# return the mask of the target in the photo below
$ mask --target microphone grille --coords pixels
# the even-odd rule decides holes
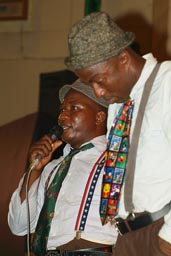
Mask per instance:
[[[51,127],[53,128],[49,131],[49,135],[54,142],[61,139],[61,138],[63,131],[62,127],[55,125],[57,126]]]

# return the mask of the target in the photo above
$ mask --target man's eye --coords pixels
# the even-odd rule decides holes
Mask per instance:
[[[80,108],[77,106],[72,106],[72,110],[78,110]]]
[[[91,87],[96,86],[103,86],[104,82],[104,79],[102,78],[100,79],[99,79],[91,83]]]
[[[60,113],[64,112],[64,108],[60,108]]]
[[[98,80],[97,82],[98,83],[96,84],[103,85],[104,81],[104,79],[102,78]]]

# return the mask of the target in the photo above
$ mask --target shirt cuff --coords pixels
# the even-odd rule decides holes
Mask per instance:
[[[13,233],[17,235],[24,235],[26,234],[27,224],[27,213],[26,200],[25,200],[21,203],[20,195],[20,191],[23,183],[23,177],[20,181],[18,188],[17,188],[13,194],[9,205],[8,222],[9,225],[12,232]],[[32,185],[29,191],[29,198],[30,212],[31,218],[32,216],[31,222],[34,222],[36,217],[36,206],[37,190],[39,179],[37,179]],[[34,229],[35,225],[35,223],[33,224],[31,223],[32,229]]]

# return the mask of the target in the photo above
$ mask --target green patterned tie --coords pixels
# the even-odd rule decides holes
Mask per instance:
[[[53,220],[55,206],[58,195],[64,179],[68,172],[72,157],[79,152],[83,151],[91,148],[95,146],[91,143],[90,143],[83,146],[78,149],[75,149],[71,150],[69,154],[65,157],[60,166],[46,194],[44,204],[40,213],[40,214],[36,229],[32,244],[32,252],[34,252],[36,256],[41,256],[45,255],[47,244],[52,218]]]

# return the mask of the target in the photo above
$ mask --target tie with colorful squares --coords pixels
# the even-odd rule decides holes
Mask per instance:
[[[118,212],[121,193],[121,190],[124,180],[128,155],[129,141],[129,136],[131,124],[133,110],[134,104],[130,99],[125,103],[123,103],[114,121],[109,134],[105,162],[105,166],[102,184],[102,188],[100,208],[100,212],[101,220],[103,225],[110,221],[112,222],[113,218],[117,215]]]

